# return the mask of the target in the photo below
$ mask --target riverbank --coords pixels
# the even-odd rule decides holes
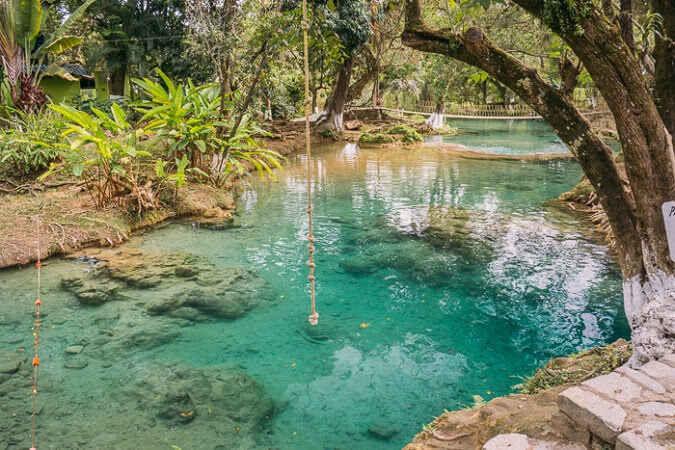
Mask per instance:
[[[168,220],[182,218],[212,226],[229,222],[235,211],[236,184],[218,189],[204,184],[192,183],[179,191],[174,205],[167,205],[138,216],[132,216],[122,208],[111,207],[103,209],[97,208],[88,192],[80,184],[66,182],[51,188],[39,185],[20,193],[5,193],[1,195],[0,214],[0,269],[31,263],[38,258],[38,237],[36,218],[40,218],[39,254],[41,258],[69,254],[84,248],[116,246],[128,240],[131,235],[161,224]],[[403,146],[408,150],[433,149],[456,158],[482,160],[529,161],[564,160],[573,158],[570,153],[538,153],[522,155],[495,154],[473,150],[459,144],[419,142],[402,143],[402,142],[369,143],[366,148],[386,149]],[[284,156],[304,151],[304,124],[300,122],[280,122],[269,125],[269,135],[263,139],[264,146]],[[340,137],[312,135],[312,145],[358,142],[364,133],[400,125],[411,127],[414,122],[384,117],[379,119],[360,119],[357,130],[347,131]]]
[[[140,216],[129,214],[123,207],[98,208],[90,194],[80,183],[65,181],[52,188],[43,185],[25,186],[20,193],[3,193],[0,197],[0,269],[26,264],[36,261],[38,254],[43,259],[53,256],[64,256],[88,247],[112,247],[126,242],[133,234],[161,224],[168,220],[184,218],[208,226],[218,226],[231,221],[235,211],[235,199],[238,186],[235,182],[221,188],[199,183],[190,183],[185,187],[178,190],[174,203],[146,212]],[[265,145],[283,156],[291,154],[301,148],[304,141],[297,131],[292,129],[276,133],[265,141]]]
[[[522,392],[492,399],[487,403],[478,398],[474,407],[453,411],[447,411],[430,423],[406,446],[404,450],[459,450],[480,449],[494,437],[502,434],[519,433],[534,439],[558,442],[556,449],[575,449],[571,445],[583,432],[561,412],[558,402],[560,393],[593,377],[608,374],[625,363],[631,355],[630,343],[621,339],[609,345],[599,347],[566,357],[554,358],[538,370],[519,387]],[[513,447],[513,450],[521,450],[521,447]]]
[[[480,403],[472,408],[444,413],[417,435],[404,450],[505,450],[557,449],[562,450],[612,449],[623,450],[670,450],[675,444],[675,403],[672,396],[675,389],[675,354],[634,370],[624,365],[631,354],[630,345],[623,339],[610,345],[593,349],[571,357],[553,359],[525,383],[524,390],[531,394],[517,394],[496,398],[487,403]]]

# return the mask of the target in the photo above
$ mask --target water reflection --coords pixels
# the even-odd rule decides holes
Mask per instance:
[[[172,448],[202,448],[205,441],[213,448],[275,448],[292,449],[341,448],[379,450],[399,448],[440,411],[471,404],[473,395],[488,397],[511,392],[511,386],[545,359],[627,335],[627,328],[621,307],[620,278],[603,247],[585,238],[577,220],[541,206],[573,185],[582,174],[573,162],[464,161],[430,149],[360,149],[354,145],[317,149],[312,160],[317,246],[318,303],[322,321],[319,329],[307,331],[305,156],[298,155],[275,181],[255,181],[241,196],[237,227],[217,231],[176,224],[145,235],[135,243],[144,251],[197,255],[219,268],[244,268],[265,279],[278,295],[271,305],[256,308],[237,320],[189,320],[148,315],[144,306],[162,294],[155,288],[134,291],[128,299],[85,308],[61,287],[61,279],[86,270],[86,265],[71,261],[52,262],[46,269],[45,287],[49,295],[44,370],[47,406],[39,421],[51,435],[54,448],[71,448],[73,442],[96,443],[96,448]],[[188,423],[168,424],[150,403],[136,402],[124,388],[167,368],[168,364],[196,377],[198,389],[224,388],[216,375],[222,371],[240,376],[258,405],[275,404],[274,416],[246,413],[247,426],[238,430],[224,426],[218,415],[209,415],[209,404],[196,405],[197,415]],[[30,294],[23,289],[33,281],[28,271],[1,272],[0,285],[7,298],[17,298],[21,304],[0,301],[0,353],[30,344]],[[83,342],[87,366],[79,370],[65,367],[67,346]],[[0,443],[18,439],[9,429],[21,429],[18,418],[0,418]],[[120,332],[147,334],[153,346],[119,345]],[[26,397],[17,393],[7,397],[8,410],[21,411]],[[93,349],[104,339],[117,352],[103,358]],[[92,399],[107,408],[90,408]],[[263,390],[250,389],[254,378]]]

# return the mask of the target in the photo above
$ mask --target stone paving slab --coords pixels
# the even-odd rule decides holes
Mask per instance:
[[[671,392],[675,392],[675,367],[663,363],[658,361],[652,361],[640,367],[639,371],[662,384],[663,384],[667,391]]]
[[[555,441],[548,441],[529,438],[526,435],[517,433],[511,433],[498,435],[489,440],[483,447],[483,450],[586,450],[586,447],[580,444],[570,443],[566,443]]]
[[[641,372],[625,366],[623,367],[617,368],[615,372],[623,375],[630,379],[634,382],[649,390],[658,394],[665,394],[666,390],[664,386]]]
[[[643,424],[639,427],[624,433],[618,436],[615,450],[670,450],[675,448],[675,443],[671,445],[659,442],[659,436],[670,431],[672,432],[672,428],[666,424],[661,422],[651,421]]]
[[[562,392],[559,397],[559,405],[561,410],[577,423],[586,428],[605,441],[613,443],[618,435],[622,430],[624,422],[627,416],[626,412],[618,403],[606,400],[599,395],[589,390],[574,386]]]
[[[669,355],[661,360],[649,362],[638,369],[634,369],[624,366],[611,373],[588,380],[579,385],[566,389],[559,395],[558,402],[561,411],[580,428],[589,430],[596,437],[620,450],[675,450],[675,355]]]

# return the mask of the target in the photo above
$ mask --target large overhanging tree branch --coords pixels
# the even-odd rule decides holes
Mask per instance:
[[[675,350],[675,269],[668,256],[663,220],[660,215],[660,203],[675,198],[675,165],[670,137],[656,108],[635,56],[621,36],[620,25],[611,22],[590,3],[581,1],[585,6],[583,13],[566,16],[547,7],[546,0],[513,0],[519,5],[545,22],[564,39],[588,69],[613,112],[624,150],[628,180],[624,180],[616,166],[611,150],[591,129],[590,125],[567,97],[540,77],[538,73],[493,44],[479,28],[470,28],[462,34],[430,30],[422,20],[420,0],[407,0],[405,30],[402,37],[404,44],[420,51],[445,55],[479,68],[511,89],[548,121],[575,155],[597,193],[617,240],[617,252],[624,279],[624,295],[626,312],[632,327],[635,352],[633,362],[638,364],[651,359],[656,359]]]
[[[547,10],[545,0],[514,0],[517,4],[544,21],[565,40],[584,64],[612,111],[622,143],[630,185],[636,199],[638,231],[648,238],[643,241],[648,247],[644,253],[646,271],[652,273],[657,270],[670,272],[674,269],[669,257],[660,207],[663,202],[675,199],[675,164],[671,139],[657,108],[636,56],[622,37],[619,21],[609,20],[589,2],[575,11],[557,14]]]

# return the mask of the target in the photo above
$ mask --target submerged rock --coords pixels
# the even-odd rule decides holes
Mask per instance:
[[[0,350],[0,374],[12,374],[16,373],[20,369],[22,365],[26,360],[26,356],[22,354],[15,352]]]
[[[498,236],[504,233],[506,222],[499,217],[486,213],[477,213],[457,208],[432,208],[428,214],[428,224],[421,232],[420,237],[435,248],[449,251],[458,256],[473,262],[483,262],[491,260],[494,254],[494,247]]]
[[[77,354],[81,353],[84,348],[84,346],[82,345],[74,345],[66,347],[65,352],[67,354]]]
[[[369,426],[368,430],[368,434],[376,438],[377,439],[386,441],[391,439],[400,432],[399,428],[393,425],[382,422],[375,422]]]
[[[82,369],[88,366],[88,361],[85,359],[81,357],[75,357],[66,359],[64,366],[64,367],[70,369]]]
[[[169,425],[179,425],[191,422],[214,422],[222,429],[239,429],[243,431],[252,430],[270,419],[274,412],[274,405],[260,384],[245,373],[235,369],[193,368],[160,366],[153,369],[147,376],[127,390],[127,394],[138,401],[142,406]]]
[[[157,347],[168,343],[172,341],[180,335],[179,328],[176,323],[165,323],[157,321],[147,321],[135,326],[130,323],[128,327],[114,330],[113,339],[109,342],[114,346],[123,349],[141,348],[146,349]]]
[[[206,259],[185,254],[173,253],[162,254],[131,249],[117,249],[106,251],[97,251],[96,258],[100,261],[96,270],[89,275],[64,279],[61,284],[83,303],[99,305],[111,300],[125,298],[137,298],[133,290],[152,289],[154,294],[139,296],[143,299],[150,298],[144,306],[147,312],[153,315],[168,315],[193,321],[205,320],[211,317],[230,319],[238,318],[257,306],[275,300],[275,295],[270,284],[251,270],[238,267],[220,268],[215,266]],[[128,295],[124,296],[119,291],[123,291]]]
[[[82,304],[89,305],[100,305],[109,301],[122,299],[122,297],[118,294],[119,286],[106,280],[95,280],[82,276],[63,278],[60,283],[63,289],[73,294]]]
[[[232,319],[240,317],[259,304],[272,301],[275,297],[271,286],[263,279],[250,270],[239,268],[224,268],[216,270],[211,269],[200,272],[196,277],[194,284],[188,286],[171,296],[153,300],[146,308],[150,314],[168,314],[179,313],[176,315],[188,318],[182,309],[191,308],[208,316],[228,319]]]

